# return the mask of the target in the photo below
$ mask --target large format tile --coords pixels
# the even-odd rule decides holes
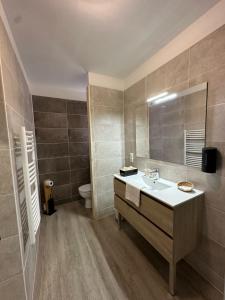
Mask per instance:
[[[12,180],[11,167],[9,154],[9,150],[0,150],[0,190],[0,194],[12,194],[13,192],[13,185]]]
[[[61,157],[59,158],[55,158],[39,159],[38,162],[39,172],[40,174],[53,173],[60,171],[70,170],[69,169],[69,157]]]
[[[145,101],[145,78],[137,82],[133,85],[124,91],[124,107],[126,104],[128,105],[140,103],[144,103]]]
[[[68,184],[64,185],[56,186],[55,185],[53,194],[55,201],[64,200],[71,200],[72,194],[72,189],[71,184]]]
[[[90,170],[89,168],[87,169],[80,169],[79,171],[73,170],[71,172],[71,183],[76,183],[80,185],[84,185],[85,184],[90,183]]]
[[[40,184],[42,184],[44,180],[49,179],[53,180],[55,186],[56,185],[60,185],[69,184],[70,182],[70,170],[65,170],[67,171],[57,171],[56,173],[52,173],[40,174],[39,177]]]
[[[16,235],[18,232],[17,224],[16,211],[14,196],[15,195],[0,195],[0,208],[1,206],[0,213],[0,237],[3,238],[13,235]]]
[[[76,143],[73,142],[69,143],[69,154],[70,156],[85,155],[89,155],[89,143],[86,142],[82,143]]]
[[[225,41],[224,37],[225,33],[225,25],[224,25],[193,46],[190,50],[190,77],[193,78],[197,77],[199,75],[220,67],[225,64],[225,51],[224,53],[225,45]]]
[[[150,74],[146,77],[146,99],[150,97],[158,94],[166,90],[167,86],[166,85],[166,70],[165,66],[163,66],[161,67]],[[126,96],[126,91],[125,94]]]
[[[8,136],[7,131],[6,116],[5,107],[3,102],[0,102],[0,134],[0,149],[8,148],[9,146]],[[1,77],[0,79],[1,81]]]
[[[1,240],[0,243],[0,266],[1,264],[0,273],[0,282],[7,279],[12,276],[17,274],[22,271],[21,259],[20,250],[19,239],[18,235],[14,235],[16,236],[9,237]]]
[[[38,128],[67,128],[67,115],[63,113],[54,113],[38,112],[34,112],[35,127]]]
[[[113,126],[115,124],[122,124],[123,122],[123,112],[120,108],[116,107],[94,106],[94,123],[97,125],[109,125]]]
[[[221,105],[217,105],[208,107],[207,117],[206,130],[207,130],[206,135],[206,139],[210,141],[220,142],[224,142],[225,140],[225,134],[224,125],[225,125],[224,121],[225,111],[225,104],[219,104]]]
[[[120,141],[124,139],[123,125],[121,124],[113,124],[113,127],[112,124],[96,124],[98,125],[94,125],[94,137],[96,142],[113,141]]]
[[[88,128],[88,121],[87,116],[83,115],[68,115],[68,127],[71,128]]]
[[[116,158],[112,159],[113,158],[105,159],[96,159],[95,162],[95,171],[96,177],[104,176],[109,175],[116,173],[118,173],[120,168],[123,166],[123,159],[121,156],[120,158]]]
[[[68,101],[61,99],[47,97],[37,96],[32,96],[33,100],[33,110],[36,112],[50,112],[61,113],[65,113],[67,112],[66,103]]]
[[[36,139],[37,143],[63,143],[68,142],[68,129],[66,128],[36,128]]]
[[[210,106],[218,104],[225,103],[225,84],[223,78],[224,80],[225,74],[225,66],[221,65],[219,68],[202,74],[197,77],[190,80],[190,86],[192,86],[203,82],[207,82],[208,83],[207,96],[207,105]]]
[[[70,114],[83,115],[87,115],[87,102],[85,101],[67,101],[67,113]]]
[[[8,300],[24,300],[26,299],[25,292],[24,284],[23,275],[22,273],[19,274],[5,281],[0,283],[0,291],[1,299]]]
[[[122,142],[95,142],[95,157],[96,159],[100,159],[115,158],[123,156],[123,146]]]
[[[225,265],[220,263],[223,261],[225,257],[225,248],[223,247],[219,244],[212,240],[207,238],[206,236],[201,236],[197,247],[189,257],[194,259],[192,260],[197,260],[203,264],[205,265],[206,272],[212,273],[214,272],[215,273],[215,277],[220,277],[220,280],[224,278],[225,272]]]
[[[166,87],[172,87],[182,83],[188,80],[188,76],[189,58],[189,50],[187,50],[182,53],[169,62],[163,67],[165,67]]]
[[[225,247],[225,230],[224,232],[225,224],[225,212],[219,210],[214,208],[207,205],[204,206],[203,219],[203,231],[206,236],[211,239],[218,243],[224,247]]]
[[[70,169],[73,170],[77,170],[79,173],[79,169],[85,169],[89,168],[89,156],[71,156],[70,159]]]
[[[37,153],[38,159],[45,158],[61,157],[68,156],[69,151],[68,147],[68,143],[60,143],[48,144],[50,143],[42,144],[38,143],[37,146]]]
[[[103,106],[114,107],[118,107],[123,108],[123,92],[117,90],[100,87],[95,86],[91,86],[91,95],[93,102],[94,106],[100,105]]]
[[[89,135],[88,128],[70,128],[68,131],[69,137],[69,141],[72,142],[88,142],[89,138]]]

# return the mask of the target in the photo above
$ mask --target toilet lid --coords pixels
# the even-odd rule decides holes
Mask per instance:
[[[79,187],[79,190],[82,192],[87,192],[91,191],[91,184],[85,184],[87,185],[83,185]]]

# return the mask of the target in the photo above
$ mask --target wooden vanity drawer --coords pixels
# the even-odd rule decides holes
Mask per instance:
[[[160,228],[171,236],[173,236],[173,223],[174,211],[168,207],[158,201],[153,199],[149,196],[147,196],[143,194],[141,194],[141,204],[139,210],[140,212]]]
[[[115,178],[114,179],[114,190],[115,194],[117,194],[120,198],[125,199],[125,194],[126,184],[122,182]]]
[[[172,261],[173,241],[173,240],[162,231],[159,229],[136,211],[130,207],[129,206],[126,202],[115,195],[114,199],[115,205],[115,207],[124,218],[158,251],[168,262]]]
[[[119,196],[122,200],[123,199],[136,210],[138,211],[167,233],[171,236],[173,236],[173,216],[174,214],[173,210],[156,200],[151,198],[152,197],[142,194],[141,195],[140,207],[138,207],[131,202],[129,200],[125,199],[125,194],[126,184],[116,179],[114,179],[114,188],[115,194]]]

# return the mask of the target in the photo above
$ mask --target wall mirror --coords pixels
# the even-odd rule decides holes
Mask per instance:
[[[207,97],[207,82],[193,86],[187,89],[179,91],[162,92],[149,98],[145,107],[147,110],[147,122],[144,117],[144,107],[138,107],[136,113],[136,157],[148,157],[151,159],[175,163],[200,168],[202,159],[201,157],[202,149],[205,145],[205,127],[206,119]],[[144,142],[144,134],[147,141]]]

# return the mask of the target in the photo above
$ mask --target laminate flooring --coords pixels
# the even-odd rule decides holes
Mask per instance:
[[[172,299],[181,300],[201,300],[206,299],[198,293],[182,275],[178,265],[177,294],[174,298],[168,292],[168,264],[128,223],[123,222],[121,231],[119,230],[113,216],[110,216],[100,220],[92,220],[89,210],[84,208],[79,202],[71,202],[57,207],[57,212],[51,216],[43,216],[41,223],[39,249],[35,289],[34,300],[112,300],[166,300]]]

